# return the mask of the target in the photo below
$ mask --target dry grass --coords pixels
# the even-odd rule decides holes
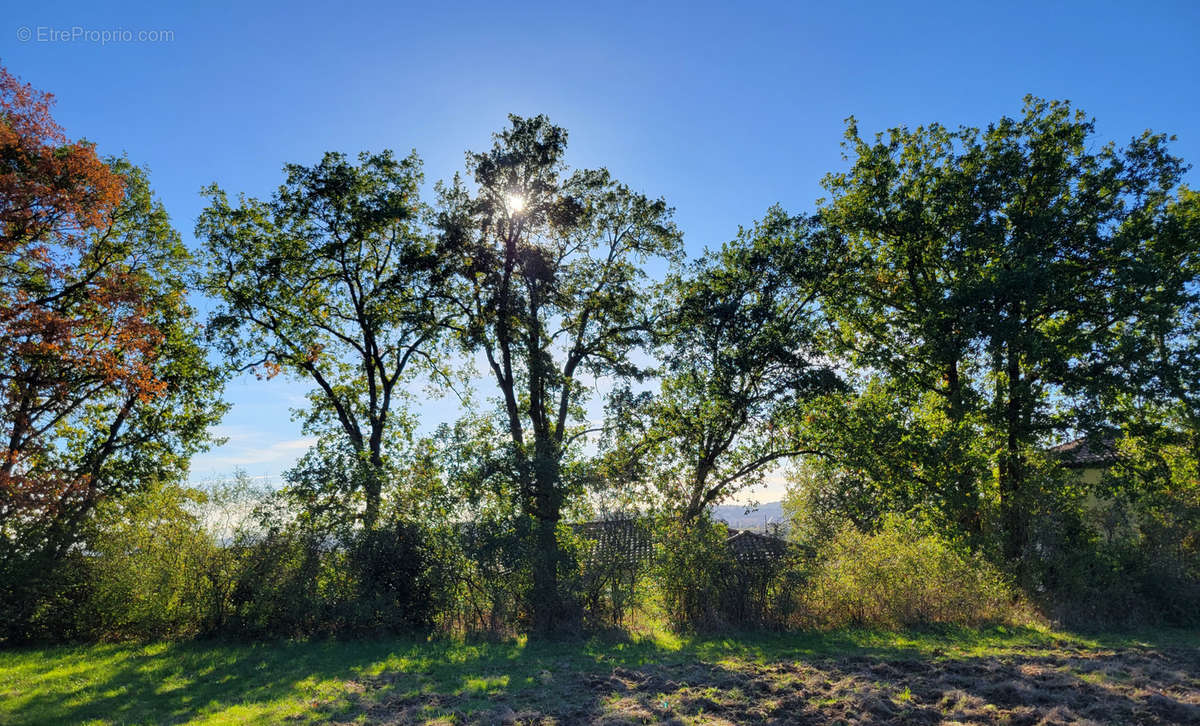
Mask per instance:
[[[375,701],[353,715],[349,722],[380,724],[435,723],[507,724],[814,724],[1006,724],[1012,726],[1044,726],[1078,724],[1200,724],[1200,652],[1193,648],[1088,647],[1064,642],[991,648],[982,653],[933,651],[765,660],[741,657],[648,664],[638,667],[617,666],[601,671],[543,671],[536,684],[525,689],[497,691],[491,708],[480,709],[478,701],[464,695],[431,693],[389,699],[387,679],[366,684],[363,702]]]
[[[680,638],[662,632],[561,642],[398,640],[241,645],[214,643],[107,645],[0,653],[0,724],[232,724],[236,723],[439,724],[1018,724],[1200,724],[1200,632],[1159,632],[1134,640],[1126,636],[1088,638],[1034,628],[908,632],[846,631]]]

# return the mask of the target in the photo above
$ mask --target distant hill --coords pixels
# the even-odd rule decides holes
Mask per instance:
[[[725,522],[730,527],[736,529],[746,529],[756,531],[765,531],[769,524],[784,522],[784,515],[781,501],[764,502],[752,509],[744,505],[721,505],[713,508],[714,518]]]

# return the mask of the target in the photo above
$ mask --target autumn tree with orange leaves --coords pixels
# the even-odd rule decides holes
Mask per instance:
[[[153,198],[143,172],[122,159],[103,161],[89,142],[70,140],[51,116],[52,95],[31,88],[0,67],[0,573],[0,619],[12,624],[23,622],[53,567],[79,542],[93,508],[101,499],[131,490],[152,479],[177,478],[186,474],[187,458],[208,441],[207,430],[224,409],[216,396],[218,371],[208,364],[182,283],[190,258],[160,203]]]

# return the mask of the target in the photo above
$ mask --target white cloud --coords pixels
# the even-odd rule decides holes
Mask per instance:
[[[316,443],[316,437],[304,436],[296,438],[273,440],[265,433],[238,426],[217,426],[212,431],[214,436],[227,438],[226,444],[193,458],[191,468],[193,476],[208,474],[230,474],[236,469],[255,468],[256,472],[277,474],[288,468],[308,449]]]

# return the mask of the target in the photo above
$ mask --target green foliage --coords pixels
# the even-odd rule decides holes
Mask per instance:
[[[425,551],[421,530],[412,526],[390,522],[369,530],[360,530],[347,540],[337,540],[309,530],[293,528],[272,531],[244,548],[230,595],[229,612],[219,631],[255,636],[294,637],[412,631],[430,626],[436,602],[431,596],[429,575],[435,572]]]
[[[687,524],[669,519],[660,525],[656,545],[656,564],[654,575],[665,616],[672,627],[682,630],[712,628],[723,623],[717,604],[720,600],[720,592],[725,584],[723,576],[734,564],[725,545],[727,531],[724,524],[704,518]]]
[[[883,628],[894,628],[946,624],[975,627],[986,624],[1023,622],[1026,616],[1014,603],[1017,596],[1000,572],[981,557],[964,553],[936,534],[927,534],[909,521],[891,518],[875,534],[866,534],[847,526],[826,544],[804,589],[801,622],[810,626],[833,628],[849,626]]]
[[[1179,185],[1185,164],[1168,152],[1168,137],[1147,132],[1124,147],[1094,144],[1095,124],[1066,103],[1028,98],[1022,116],[1001,119],[987,128],[899,127],[866,141],[852,119],[845,138],[852,168],[824,180],[831,194],[819,212],[830,233],[842,240],[848,263],[823,305],[839,325],[838,344],[850,364],[871,378],[879,377],[932,435],[903,450],[837,439],[828,454],[852,470],[912,469],[914,475],[875,477],[874,486],[899,488],[900,501],[915,482],[924,498],[937,497],[944,520],[960,523],[976,539],[989,528],[998,534],[1003,558],[1017,571],[1030,570],[1035,551],[1029,516],[1055,479],[1041,476],[1036,460],[1038,450],[1063,435],[1121,427],[1117,411],[1101,402],[1138,389],[1140,377],[1170,381],[1181,356],[1162,356],[1162,340],[1173,340],[1195,306],[1198,238],[1191,217],[1195,203]],[[854,450],[878,451],[878,462],[868,467]],[[984,520],[994,502],[994,522]]]
[[[122,352],[139,380],[104,374],[10,345],[1,376],[14,406],[9,446],[0,511],[0,642],[43,637],[148,638],[219,634],[290,637],[417,630],[504,633],[622,624],[651,594],[673,628],[911,626],[1020,621],[1018,586],[1056,617],[1195,623],[1200,594],[1200,195],[1179,185],[1186,165],[1149,131],[1122,148],[1094,143],[1095,124],[1068,104],[1028,98],[1022,114],[982,128],[899,127],[865,140],[852,119],[845,138],[849,168],[824,179],[829,195],[812,218],[771,208],[761,222],[687,267],[670,207],[613,179],[606,170],[571,170],[565,163],[567,132],[542,117],[513,117],[486,152],[468,154],[469,180],[440,185],[437,211],[422,204],[417,156],[327,154],[316,166],[288,165],[284,184],[269,200],[230,199],[214,185],[196,230],[204,245],[202,270],[188,271],[192,261],[139,169],[111,162],[127,185],[121,205],[80,258],[79,290],[102,273],[137,286],[136,326],[150,336]],[[210,363],[183,286],[189,272],[217,302],[207,332],[232,369],[297,376],[313,384],[303,428],[319,437],[276,492],[254,492],[245,482],[201,492],[179,485],[223,409],[217,393],[224,372]],[[751,563],[707,510],[790,462],[793,539],[788,555]],[[421,374],[438,390],[455,386],[453,349],[486,363],[495,403],[421,440],[404,406]],[[603,510],[660,514],[651,577],[615,551],[602,557],[574,522]],[[1106,455],[1104,475],[1083,474],[1046,447],[1082,433]],[[599,454],[587,405],[595,390],[612,384]],[[82,299],[69,313],[104,323],[107,308]]]
[[[66,635],[66,630],[36,624],[62,621],[80,596],[87,559],[80,551],[96,506],[142,490],[183,480],[191,456],[212,444],[210,430],[227,408],[220,398],[223,372],[208,360],[194,311],[187,302],[184,280],[192,260],[160,202],[153,196],[146,173],[120,158],[108,162],[124,183],[124,194],[102,230],[95,232],[89,252],[80,259],[75,284],[62,291],[64,301],[88,287],[89,282],[111,276],[138,289],[138,299],[121,302],[116,306],[139,321],[135,330],[118,334],[129,346],[109,353],[140,370],[143,379],[133,385],[113,373],[42,357],[33,369],[0,371],[0,380],[16,392],[28,375],[55,390],[25,398],[27,403],[38,402],[38,412],[27,408],[18,427],[48,436],[34,467],[22,474],[50,489],[30,498],[6,487],[0,503],[0,641]],[[94,324],[97,315],[108,335],[118,328],[117,312],[88,306],[74,312]],[[101,339],[79,332],[79,344],[99,346]]]
[[[839,380],[822,354],[818,336],[822,322],[819,300],[831,272],[830,250],[815,220],[789,217],[776,206],[762,221],[688,268],[669,276],[658,323],[662,378],[658,395],[642,406],[645,423],[618,442],[649,471],[644,475],[658,483],[663,502],[688,520],[700,517],[705,509],[759,482],[775,463],[811,451],[789,433],[791,423],[812,397],[839,389]],[[637,409],[627,406],[624,415]]]
[[[529,595],[532,584],[530,522],[526,518],[511,519],[491,514],[464,524],[452,539],[450,551],[453,555],[450,565],[453,572],[450,606],[443,617],[443,625],[448,631],[500,635],[519,632],[529,625]]]
[[[209,335],[236,369],[260,368],[269,376],[283,371],[313,383],[309,406],[302,414],[308,432],[341,439],[362,462],[346,482],[363,495],[362,519],[369,528],[379,519],[381,487],[387,476],[389,447],[410,422],[396,411],[402,408],[405,384],[419,372],[449,384],[440,344],[453,310],[445,304],[449,257],[423,228],[419,188],[422,178],[420,161],[414,154],[399,161],[388,152],[361,155],[356,166],[340,154],[330,153],[312,167],[288,164],[286,182],[269,201],[241,198],[235,206],[216,185],[205,190],[210,202],[197,224],[197,236],[205,242],[204,268],[196,276],[202,289],[220,302],[209,323]]]
[[[584,481],[571,475],[569,463],[586,441],[583,405],[590,392],[585,377],[634,377],[644,374],[633,355],[648,345],[651,328],[648,312],[654,291],[645,266],[679,256],[681,240],[666,202],[635,192],[603,170],[569,170],[564,161],[567,133],[544,117],[510,117],[510,125],[495,136],[491,149],[467,155],[473,190],[459,177],[441,187],[437,222],[443,247],[456,251],[456,309],[463,311],[460,338],[467,351],[483,354],[500,399],[502,428],[508,436],[507,456],[516,479],[510,491],[523,517],[531,517],[535,525],[529,609],[539,630],[575,627],[575,607],[559,581],[560,574],[574,570],[556,535],[565,506],[581,493]]]
[[[672,518],[661,521],[656,536],[656,558],[653,577],[664,615],[673,628],[683,631],[709,631],[732,626],[739,621],[729,607],[730,601],[741,598],[736,574],[739,566],[727,544],[728,532],[725,524],[703,517],[698,519],[683,521]]]
[[[90,635],[106,639],[187,637],[199,633],[207,622],[212,599],[208,577],[210,564],[217,555],[218,544],[211,538],[197,512],[205,500],[204,491],[154,483],[135,495],[103,504],[97,514],[96,534],[88,543],[88,575],[89,597],[81,615]]]
[[[1038,599],[1055,620],[1079,627],[1115,626],[1124,627],[1153,623],[1194,625],[1200,612],[1200,483],[1196,461],[1187,446],[1169,442],[1177,435],[1139,437],[1127,436],[1113,443],[1118,458],[1098,482],[1081,490],[1077,502],[1038,513],[1034,527],[1042,547],[1038,562],[1044,583]]]
[[[609,515],[576,529],[568,527],[565,535],[571,542],[579,568],[576,579],[586,627],[594,629],[618,628],[630,624],[636,614],[648,606],[650,558],[653,540],[651,521],[644,517]]]
[[[418,447],[407,451],[407,466],[391,471],[380,487],[380,517],[372,528],[361,525],[359,513],[366,503],[355,497],[356,487],[345,485],[345,478],[362,474],[354,465],[364,463],[353,451],[316,447],[288,474],[289,484],[279,492],[262,492],[254,503],[252,520],[244,523],[223,551],[229,563],[223,619],[214,623],[214,630],[260,636],[298,636],[379,632],[403,632],[429,628],[447,604],[451,561],[446,546],[444,495],[440,480],[429,475],[428,451]]]
[[[822,455],[809,457],[792,468],[789,495],[792,506],[810,512],[804,523],[822,529],[821,538],[827,538],[847,520],[864,531],[876,528],[887,513],[900,513],[930,522],[946,536],[987,551],[995,550],[990,528],[994,506],[990,482],[982,480],[996,443],[985,435],[978,415],[964,415],[955,421],[934,392],[916,396],[894,379],[873,377],[859,383],[856,394],[828,396],[812,401],[803,419],[797,422],[797,435],[809,441]]]

